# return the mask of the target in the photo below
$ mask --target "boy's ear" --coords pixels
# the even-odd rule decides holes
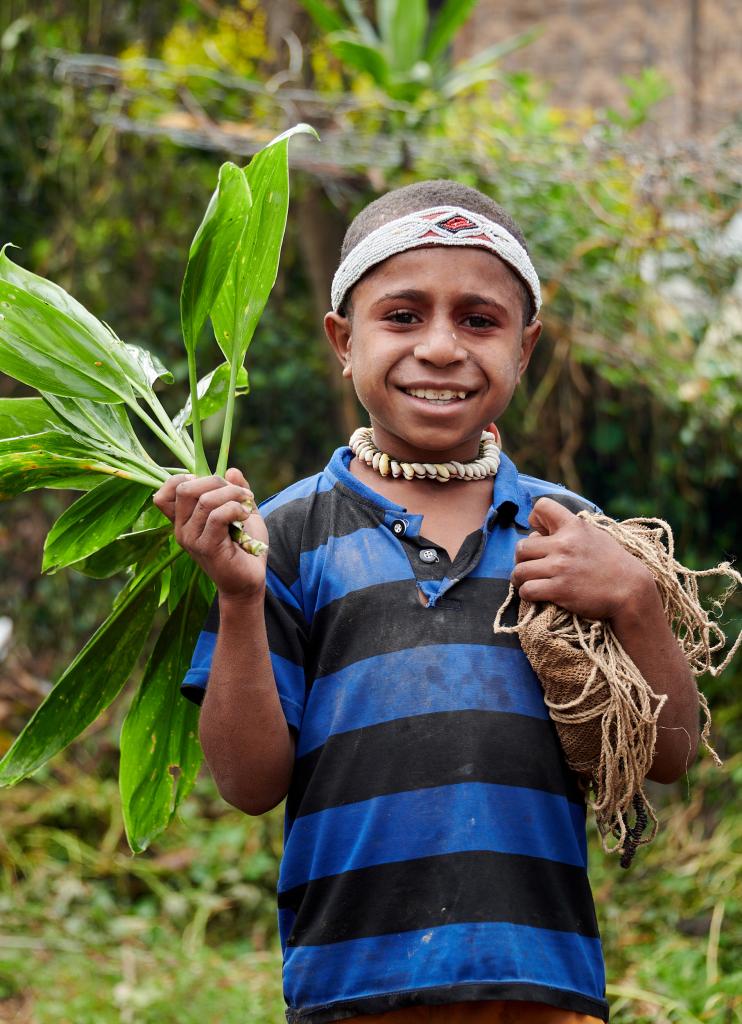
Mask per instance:
[[[542,325],[541,321],[538,320],[524,328],[521,343],[521,350],[518,368],[518,381],[526,370],[542,329]]]
[[[348,378],[352,377],[351,362],[351,339],[352,331],[350,319],[332,311],[326,314],[324,321],[325,332],[330,344],[343,367],[342,375]]]

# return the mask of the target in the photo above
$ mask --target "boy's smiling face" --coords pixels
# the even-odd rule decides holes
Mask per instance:
[[[511,270],[493,254],[478,247],[440,247],[417,248],[391,257],[373,269],[353,288],[351,318],[330,312],[324,321],[328,337],[370,418],[378,448],[406,461],[426,462],[467,461],[476,457],[482,430],[504,412],[527,365],[541,329],[539,321],[524,328],[521,290]]]

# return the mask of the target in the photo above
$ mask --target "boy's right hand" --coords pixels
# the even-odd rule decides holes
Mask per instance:
[[[264,521],[255,508],[254,497],[247,481],[238,469],[227,469],[226,480],[218,476],[200,477],[177,475],[172,477],[153,495],[153,503],[174,523],[176,540],[215,583],[221,598],[240,600],[262,598],[265,588],[266,554],[258,555],[249,554],[230,537],[229,524],[240,520],[249,536],[268,544],[268,534]]]

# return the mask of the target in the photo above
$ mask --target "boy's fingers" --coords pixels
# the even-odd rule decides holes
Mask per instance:
[[[205,522],[199,538],[199,544],[204,548],[208,548],[213,545],[221,543],[225,538],[230,522],[244,522],[248,517],[247,511],[240,502],[233,500],[227,502],[211,511]]]
[[[176,491],[179,485],[189,480],[196,479],[192,474],[177,474],[168,479],[154,494],[152,499],[155,506],[169,518],[171,522],[175,522]]]
[[[511,581],[516,588],[520,588],[525,582],[539,579],[544,580],[552,579],[557,573],[557,568],[549,558],[537,558],[520,562],[515,566],[511,575]]]
[[[549,579],[534,579],[523,582],[519,588],[519,596],[522,600],[526,600],[534,603],[539,602],[549,602],[558,603],[553,590],[553,582]]]
[[[179,499],[177,509],[177,525],[188,538],[193,541],[198,538],[205,528],[208,519],[214,510],[226,504],[235,504],[246,517],[252,509],[254,503],[251,492],[246,488],[223,482],[219,485],[203,489],[193,501],[186,502]]]
[[[194,509],[204,494],[227,486],[224,479],[218,476],[196,477],[184,480],[176,487],[176,528],[182,528],[192,516]]]
[[[518,541],[515,547],[515,557],[516,563],[529,559],[545,557],[553,548],[553,542],[547,537],[545,537],[537,531],[533,531],[528,537]]]

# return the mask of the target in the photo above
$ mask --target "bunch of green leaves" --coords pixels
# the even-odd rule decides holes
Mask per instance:
[[[177,545],[167,520],[151,503],[151,496],[173,473],[211,473],[202,442],[201,421],[223,408],[224,424],[215,473],[226,471],[237,394],[249,390],[244,358],[275,280],[288,211],[288,142],[293,133],[312,130],[301,124],[275,139],[243,169],[228,161],[220,168],[217,186],[190,248],[180,299],[181,324],[189,371],[190,398],[174,419],[169,416],[155,392],[155,382],[173,380],[167,368],[147,350],[126,343],[59,286],[14,264],[4,247],[0,253],[0,370],[38,392],[40,397],[0,399],[0,500],[48,486],[85,492],[56,520],[46,539],[42,569],[50,573],[67,566],[99,580],[123,571],[128,575],[107,618],[67,668],[0,763],[0,785],[12,785],[32,774],[74,739],[117,697],[145,649],[159,606],[166,606],[166,621],[145,666],[141,682],[122,726],[119,783],[128,842],[139,853],[168,825],[179,803],[192,787],[201,762],[196,711],[177,691],[213,594],[213,585]],[[196,349],[208,318],[225,361],[198,380]],[[160,466],[147,451],[131,424],[132,413],[172,455],[175,465]]]
[[[407,104],[417,104],[425,93],[430,93],[443,103],[481,83],[494,80],[498,73],[498,62],[509,53],[525,45],[535,37],[535,32],[523,33],[479,51],[470,58],[454,63],[447,54],[456,34],[468,20],[479,0],[447,0],[434,18],[430,19],[426,0],[375,0],[375,24],[365,14],[359,0],[342,0],[336,7],[322,0],[300,0],[320,31],[327,34],[327,43],[334,54],[351,72],[367,74],[382,93],[394,101]]]

